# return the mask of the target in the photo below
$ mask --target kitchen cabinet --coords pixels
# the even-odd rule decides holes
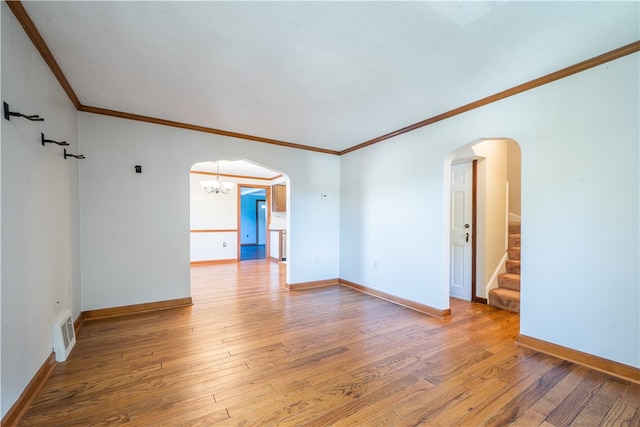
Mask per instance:
[[[272,212],[286,212],[286,205],[287,207],[286,198],[286,185],[277,184],[272,186]]]

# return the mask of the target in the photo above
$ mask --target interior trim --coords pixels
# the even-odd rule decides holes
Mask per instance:
[[[623,57],[640,51],[640,41],[634,42],[571,66],[484,98],[380,136],[340,151],[325,149],[267,138],[228,131],[118,111],[84,105],[79,100],[36,27],[19,0],[10,1],[6,2],[22,26],[36,48],[40,53],[78,111],[91,113],[162,125],[259,142],[334,155],[343,155],[377,143],[455,116],[523,92]]]
[[[47,380],[57,364],[55,360],[55,353],[52,352],[23,391],[16,401],[2,419],[1,426],[12,427],[17,425],[24,415],[32,402]]]
[[[196,171],[191,170],[189,174],[196,174],[212,176],[219,176],[232,178],[249,179],[257,180],[272,181],[283,177],[282,173],[270,178],[250,176],[237,175],[217,173],[212,172]]]
[[[543,353],[584,366],[633,383],[640,384],[640,369],[624,364],[566,347],[521,334],[519,334],[517,342],[521,346]]]
[[[192,266],[198,266],[215,265],[224,264],[237,263],[239,259],[233,258],[228,258],[230,259],[207,260],[195,261],[191,261],[190,264]]]
[[[121,118],[186,129],[207,133],[242,139],[257,142],[265,143],[335,155],[338,155],[338,151],[325,149],[251,135],[173,121],[135,114],[84,105],[80,101],[73,89],[35,25],[28,14],[21,1],[17,0],[5,1],[23,28],[35,47],[40,53],[43,58],[75,107],[79,111]]]
[[[339,151],[325,149],[268,138],[213,128],[147,116],[95,107],[83,105],[80,104],[79,111],[132,120],[185,129],[206,133],[241,139],[251,141],[258,142],[311,151],[334,155],[338,155]]]
[[[407,308],[420,312],[420,313],[443,319],[451,315],[451,309],[442,310],[400,297],[396,296],[343,279],[337,279],[330,279],[292,284],[285,284],[285,288],[290,291],[298,291],[338,285],[342,285],[367,294]]]
[[[304,282],[292,284],[285,284],[285,288],[290,291],[297,291],[313,289],[319,288],[339,285],[340,279],[335,278],[333,279],[328,279],[316,281]]]
[[[13,13],[23,28],[25,32],[32,42],[35,48],[39,51],[45,62],[49,67],[51,71],[61,85],[70,100],[76,109],[80,109],[81,105],[80,101],[58,64],[35,25],[26,11],[21,1],[7,1],[6,3]]]
[[[343,279],[339,279],[340,284],[370,295],[393,303],[419,312],[428,315],[438,318],[443,319],[451,316],[451,311],[449,308],[443,310],[390,294],[362,285]]]
[[[191,233],[208,233],[227,232],[238,232],[238,230],[236,229],[193,229],[195,230],[190,230]]]
[[[471,298],[472,302],[476,302],[478,298],[477,295],[477,231],[477,187],[478,183],[477,179],[478,165],[478,160],[474,159],[472,162],[472,221],[471,228],[472,232],[471,239],[471,282],[472,296]]]
[[[77,338],[78,333],[84,324],[85,318],[84,312],[81,312],[74,322],[74,330]]]
[[[193,305],[191,297],[145,303],[93,310],[83,311],[85,321],[124,316],[134,314],[158,311],[169,309],[185,307]]]
[[[432,117],[372,139],[338,152],[340,156],[377,143],[412,131],[487,105],[555,81],[586,70],[640,51],[640,40],[627,45],[584,61],[511,88]]]

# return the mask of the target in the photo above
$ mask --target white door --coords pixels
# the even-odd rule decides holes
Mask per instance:
[[[451,214],[450,221],[451,225],[450,234],[450,296],[471,301],[471,296],[472,235],[472,203],[473,167],[471,162],[457,165],[451,165]]]

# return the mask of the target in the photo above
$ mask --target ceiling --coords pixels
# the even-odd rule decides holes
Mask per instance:
[[[239,1],[177,2],[123,1],[30,1],[22,3],[82,104],[84,105],[246,134],[338,152],[396,130],[639,40],[639,5],[638,1],[446,2]]]
[[[218,174],[222,176],[248,177],[250,178],[268,180],[273,182],[266,183],[269,185],[273,183],[287,180],[283,174],[255,163],[242,159],[240,160],[230,160],[212,161],[200,162],[193,165],[191,169],[192,172],[202,172]]]

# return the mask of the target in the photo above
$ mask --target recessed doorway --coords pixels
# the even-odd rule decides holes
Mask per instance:
[[[239,190],[240,195],[239,200],[239,224],[240,228],[239,233],[239,261],[267,259],[268,255],[267,230],[267,224],[269,224],[269,212],[270,212],[268,199],[269,187],[240,185]]]

